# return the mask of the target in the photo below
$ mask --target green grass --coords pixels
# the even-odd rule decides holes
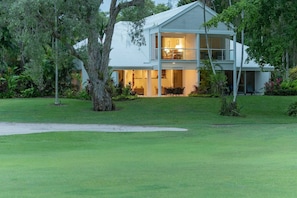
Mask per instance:
[[[219,99],[211,98],[143,98],[133,101],[117,102],[118,110],[113,112],[91,112],[91,102],[85,101],[62,99],[62,106],[52,106],[53,99],[26,99],[0,100],[0,121],[13,122],[48,122],[126,124],[185,127],[190,130],[186,132],[124,133],[94,133],[84,132],[60,133],[62,132],[26,135],[0,136],[0,197],[34,197],[166,197],[175,198],[186,197],[283,197],[296,197],[297,175],[296,141],[297,137],[297,127],[296,118],[288,117],[285,112],[289,104],[297,100],[297,97],[280,97],[248,96],[239,98],[239,104],[245,117],[236,118],[219,116],[218,111],[220,104]]]

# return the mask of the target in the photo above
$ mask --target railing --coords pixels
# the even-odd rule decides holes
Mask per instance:
[[[162,48],[161,50],[161,54],[162,60],[197,60],[197,51],[196,49],[182,48]],[[212,57],[213,60],[221,61],[234,60],[233,55],[233,50],[225,49],[210,49],[210,53]],[[203,60],[208,59],[208,52],[207,48],[201,48],[200,51],[200,60]],[[154,52],[152,60],[153,59],[158,59],[158,49],[156,48]]]
[[[162,48],[161,52],[162,58],[163,60],[170,59],[188,60],[196,60],[196,49],[192,49],[180,48]]]
[[[233,55],[233,50],[225,49],[210,49],[210,56],[211,56],[213,60],[221,61],[234,60]],[[201,48],[200,51],[200,60],[203,60],[208,59],[208,52],[207,48]]]

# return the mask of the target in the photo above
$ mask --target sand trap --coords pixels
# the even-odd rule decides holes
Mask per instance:
[[[23,134],[41,133],[45,132],[66,131],[77,131],[100,132],[158,132],[162,131],[173,132],[184,132],[188,130],[183,128],[163,127],[136,126],[114,125],[110,125],[88,124],[67,124],[45,123],[12,123],[0,122],[0,136],[6,135]]]

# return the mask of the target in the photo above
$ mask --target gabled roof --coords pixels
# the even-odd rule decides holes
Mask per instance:
[[[248,57],[249,57],[247,52],[248,46],[244,45],[243,64],[243,70],[249,71],[248,70],[252,71],[259,70],[260,72],[261,68],[260,69],[259,64],[254,61],[256,60],[253,59],[249,61],[247,61]],[[236,43],[236,66],[239,67],[240,67],[241,63],[242,51],[242,44],[237,42]],[[263,67],[264,70],[267,71],[273,71],[274,69],[274,67],[268,64],[265,64]],[[233,50],[233,41],[231,40],[230,42],[231,50]]]
[[[145,22],[144,29],[148,29],[154,27],[159,26],[163,24],[167,21],[178,15],[182,13],[184,13],[191,7],[198,4],[198,2],[194,2],[192,3],[191,3],[169,10],[153,15],[146,18],[145,17]]]
[[[197,1],[178,7],[150,16],[145,19],[146,21],[145,26],[144,24],[144,29],[148,29],[156,27],[160,27],[172,21],[173,21],[180,16],[186,13],[190,10],[198,7],[202,10],[204,9],[204,5],[201,2]],[[206,6],[206,13],[207,13],[211,16],[215,16],[218,14],[217,13],[213,11],[213,10]]]
[[[111,59],[109,65],[115,68],[119,67],[123,69],[130,68],[130,69],[142,67],[143,68],[148,68],[152,69],[152,65],[149,63],[149,55],[148,50],[144,51],[144,50],[148,48],[149,44],[147,40],[146,43],[147,46],[138,47],[131,42],[131,38],[129,34],[128,33],[130,27],[129,22],[119,22],[115,25],[115,29],[112,41],[112,49],[110,55]]]

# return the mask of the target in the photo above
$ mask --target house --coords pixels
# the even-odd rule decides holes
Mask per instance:
[[[131,39],[128,33],[131,27],[129,22],[119,22],[115,25],[115,29],[112,42],[112,50],[110,54],[110,66],[114,70],[113,77],[115,83],[130,84],[133,90],[140,95],[151,96],[160,96],[166,94],[180,94],[187,95],[194,90],[194,85],[199,86],[200,80],[200,68],[203,67],[203,60],[207,58],[208,52],[205,31],[203,26],[204,18],[203,4],[197,1],[189,4],[166,11],[146,18],[143,32],[147,45],[139,47],[131,43]],[[215,28],[208,29],[208,38],[210,50],[214,63],[221,65],[217,69],[224,70],[228,78],[228,83],[232,86],[235,78],[234,71],[239,71],[241,56],[241,44],[236,42],[236,36],[233,30],[225,24],[221,23]],[[263,72],[257,63],[251,61],[248,63],[244,62],[241,81],[239,85],[239,92],[245,93],[251,90],[260,93],[264,92],[263,88],[265,83],[269,80],[271,71],[274,70],[272,66],[266,65]],[[217,14],[207,6],[206,11],[206,20],[210,19]],[[87,44],[87,39],[76,45],[76,48]],[[88,76],[83,68],[83,78],[85,82]],[[244,59],[248,58],[245,50]]]

